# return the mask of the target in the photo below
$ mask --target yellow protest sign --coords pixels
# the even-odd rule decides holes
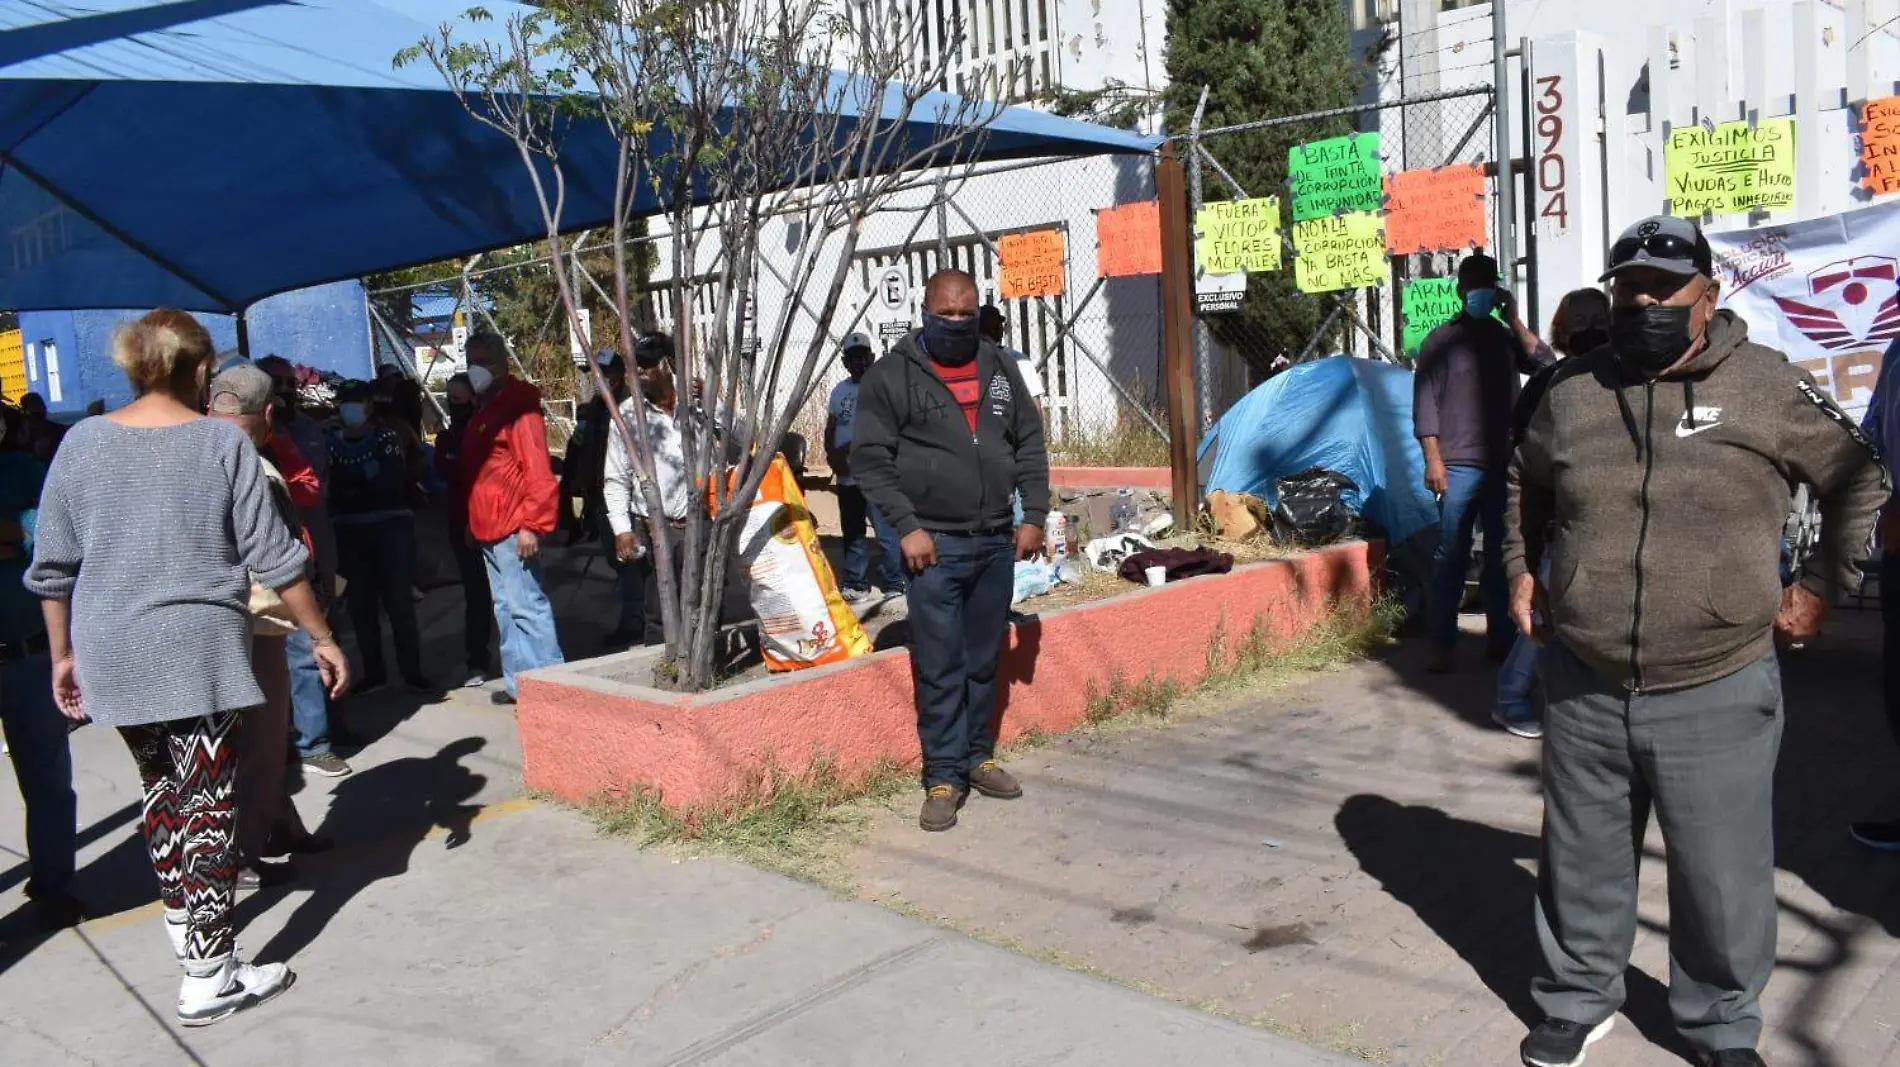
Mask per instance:
[[[1296,254],[1294,264],[1296,286],[1304,292],[1315,293],[1383,285],[1389,278],[1381,217],[1371,212],[1349,212],[1337,216],[1317,218],[1294,223],[1292,234]]]
[[[1004,235],[998,242],[1001,264],[1000,296],[1007,300],[1060,295],[1064,289],[1065,240],[1062,230],[1049,229]]]
[[[1665,147],[1665,183],[1671,214],[1685,217],[1745,213],[1755,210],[1781,210],[1793,208],[1795,183],[1794,122],[1793,118],[1763,119],[1754,127],[1739,121],[1706,126],[1695,125],[1672,129]]]
[[[1282,261],[1279,228],[1280,204],[1277,196],[1234,201],[1207,203],[1195,216],[1197,262],[1205,274],[1222,275],[1243,271],[1259,273],[1281,269]]]

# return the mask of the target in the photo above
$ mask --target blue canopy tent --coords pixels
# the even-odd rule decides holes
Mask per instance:
[[[470,117],[426,62],[395,70],[392,57],[456,19],[474,0],[184,0],[160,4],[115,0],[0,5],[0,228],[12,247],[0,261],[0,308],[11,310],[166,306],[234,313],[273,293],[540,239],[546,232],[525,168],[512,142]],[[987,159],[1151,152],[1157,140],[1019,108],[998,108],[980,155]],[[563,145],[568,194],[562,228],[576,230],[611,224],[615,145],[599,122],[578,122]],[[916,109],[910,131],[919,149],[934,139],[933,118],[961,106],[953,97],[934,93]],[[489,2],[490,22],[459,24],[459,39],[496,33],[518,6]],[[838,115],[859,122],[856,93],[840,92]],[[885,92],[879,119],[895,119],[896,93]]]
[[[1396,566],[1413,578],[1422,578],[1437,540],[1438,506],[1424,484],[1424,460],[1411,426],[1413,373],[1393,364],[1341,355],[1296,365],[1255,388],[1229,409],[1201,441],[1198,452],[1204,470],[1212,457],[1205,489],[1254,495],[1272,505],[1277,502],[1276,480],[1317,466],[1351,478],[1356,489],[1343,494],[1346,505],[1384,530]]]

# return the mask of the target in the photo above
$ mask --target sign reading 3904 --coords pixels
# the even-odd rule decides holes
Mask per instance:
[[[1538,191],[1537,222],[1544,235],[1557,236],[1568,230],[1569,206],[1567,200],[1567,166],[1564,151],[1565,122],[1563,112],[1565,101],[1562,76],[1553,74],[1536,78],[1538,92],[1533,102],[1536,118],[1534,127],[1537,145],[1535,168],[1536,186]]]

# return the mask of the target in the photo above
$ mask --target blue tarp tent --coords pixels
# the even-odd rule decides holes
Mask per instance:
[[[1251,391],[1223,415],[1198,446],[1203,465],[1212,452],[1212,466],[1205,489],[1250,494],[1275,504],[1275,480],[1318,466],[1350,478],[1357,488],[1345,497],[1352,510],[1382,527],[1395,550],[1423,532],[1435,540],[1438,505],[1424,485],[1423,457],[1412,431],[1412,372],[1391,364],[1341,355],[1293,366]]]
[[[168,306],[230,313],[277,292],[539,239],[546,234],[524,164],[511,141],[469,117],[426,62],[393,70],[393,57],[460,16],[473,0],[175,0],[169,3],[41,0],[0,6],[0,228],[11,252],[0,260],[0,307],[7,310]],[[1157,140],[1019,108],[998,108],[981,155],[986,159],[1150,152]],[[577,122],[563,144],[567,202],[564,229],[610,225],[615,147],[599,122]],[[947,95],[931,94],[910,121],[916,147],[931,143],[935,119],[962,106]],[[500,36],[518,5],[484,3],[493,20],[458,26],[458,41]],[[837,114],[857,122],[859,94],[840,77]],[[882,89],[867,96],[894,117],[897,92]]]

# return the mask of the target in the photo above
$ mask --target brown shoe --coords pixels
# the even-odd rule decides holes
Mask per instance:
[[[966,795],[951,785],[941,784],[929,788],[921,811],[919,823],[923,830],[933,832],[947,831],[956,825],[958,820],[958,811]]]
[[[987,760],[969,773],[970,784],[977,792],[987,797],[999,799],[1016,799],[1024,795],[1020,783],[994,760]]]

